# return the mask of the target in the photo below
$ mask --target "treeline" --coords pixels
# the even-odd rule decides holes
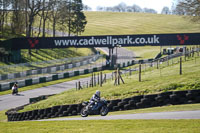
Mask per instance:
[[[17,34],[25,34],[27,38],[28,37],[32,37],[33,36],[37,37],[41,36],[44,37],[46,36],[47,22],[52,28],[53,32],[53,36],[56,36],[56,29],[59,29],[61,31],[68,32],[68,35],[80,35],[84,30],[87,23],[86,18],[83,12],[83,5],[82,0],[0,0],[0,33],[4,34],[5,27],[8,26],[11,28],[12,33]]]
[[[150,13],[157,14],[157,11],[153,9],[149,8],[144,8],[144,9],[139,6],[135,4],[132,6],[128,6],[124,3],[123,2],[115,6],[111,7],[105,7],[99,6],[97,7],[97,11],[102,11],[117,12],[139,12]]]
[[[183,15],[187,15],[192,16],[196,19],[196,18],[198,19],[200,15],[200,1],[198,0],[174,0],[173,4],[172,2],[172,7],[163,7],[160,13],[163,14]],[[133,6],[128,6],[124,3],[123,2],[115,6],[111,7],[105,7],[99,6],[95,9],[97,9],[97,11],[101,11],[118,12],[133,12],[150,13],[156,14],[159,13],[155,10],[150,8],[142,8],[139,6],[135,4],[131,5]],[[91,8],[87,6],[85,6],[84,10],[91,10]]]

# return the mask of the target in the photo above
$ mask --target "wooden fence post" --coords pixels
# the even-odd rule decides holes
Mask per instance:
[[[141,64],[139,64],[139,82],[141,82]]]
[[[102,88],[102,72],[100,72],[100,85]]]
[[[182,75],[182,57],[180,57],[180,75]]]

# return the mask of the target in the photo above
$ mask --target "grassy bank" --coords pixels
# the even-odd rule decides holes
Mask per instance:
[[[112,99],[125,98],[130,97],[136,95],[150,94],[159,93],[167,91],[179,90],[198,89],[200,89],[200,77],[199,72],[200,72],[199,68],[200,64],[200,58],[196,58],[196,63],[195,65],[195,60],[191,60],[183,63],[183,75],[179,75],[179,64],[174,64],[167,67],[166,68],[166,63],[162,64],[163,69],[162,67],[161,69],[151,68],[150,69],[143,72],[142,77],[142,82],[138,82],[138,75],[137,73],[133,73],[133,75],[128,77],[124,76],[123,79],[124,77],[125,84],[122,84],[118,86],[114,86],[114,81],[112,81],[108,82],[101,87],[98,86],[93,88],[89,88],[78,91],[72,90],[64,92],[55,96],[53,96],[46,100],[37,103],[26,107],[24,111],[38,109],[45,108],[57,105],[68,104],[79,103],[84,101],[89,100],[92,95],[97,89],[101,91],[102,93],[102,97],[106,98],[107,99]],[[172,61],[175,62],[175,59]]]
[[[103,133],[101,132],[108,133],[114,132],[117,133],[124,133],[133,132],[142,133],[146,132],[151,133],[159,132],[166,133],[170,132],[173,133],[198,133],[200,129],[199,124],[200,126],[200,120],[108,120],[93,120],[89,121],[65,121],[43,122],[17,122],[1,123],[0,126],[1,130],[0,131],[2,133],[12,132],[19,133],[17,132],[24,133],[36,133],[34,132],[41,133],[47,132],[50,133],[62,132],[71,133]]]
[[[137,34],[141,34],[172,33],[188,33],[199,32],[200,27],[199,26],[200,24],[196,24],[191,22],[187,19],[183,18],[182,16],[172,15],[153,14],[143,13],[130,13],[110,12],[85,12],[86,17],[88,22],[86,26],[85,32],[81,35],[118,35]]]

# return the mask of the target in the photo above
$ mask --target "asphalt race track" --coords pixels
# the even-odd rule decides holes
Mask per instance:
[[[200,110],[196,111],[186,111],[170,112],[165,112],[153,113],[149,113],[133,114],[117,115],[100,116],[83,117],[71,118],[61,118],[53,119],[39,120],[42,121],[56,121],[73,120],[118,120],[123,119],[127,120],[132,119],[200,119]]]

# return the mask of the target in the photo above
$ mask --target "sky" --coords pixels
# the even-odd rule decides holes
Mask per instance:
[[[175,0],[82,0],[83,4],[87,5],[92,8],[93,11],[95,11],[97,6],[101,6],[106,7],[112,6],[110,7],[120,4],[122,2],[123,2],[128,6],[132,6],[134,4],[138,5],[142,8],[150,8],[154,9],[160,13],[163,7],[166,6],[170,8],[171,8],[172,2]]]

